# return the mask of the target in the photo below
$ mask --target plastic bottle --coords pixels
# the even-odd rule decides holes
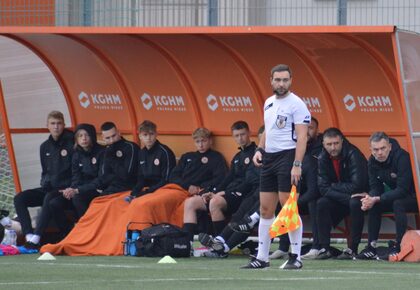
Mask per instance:
[[[16,246],[17,244],[17,234],[15,230],[9,230],[9,245]]]

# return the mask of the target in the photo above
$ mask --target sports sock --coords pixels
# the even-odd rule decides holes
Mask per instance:
[[[255,212],[250,216],[250,217],[252,221],[249,225],[252,227],[260,220],[260,216],[259,213]]]
[[[33,234],[31,233],[25,235],[25,239],[28,243],[30,241],[33,236]]]
[[[302,244],[303,224],[301,219],[299,215],[299,218],[301,225],[299,228],[294,231],[288,233],[290,241],[291,247],[291,253],[296,254],[298,255],[297,259],[300,260],[301,248]]]
[[[184,223],[183,230],[188,233],[191,241],[193,241],[194,237],[194,236],[196,225],[195,223]]]
[[[39,235],[35,235],[35,233],[31,238],[29,242],[30,242],[34,244],[39,244],[40,240],[40,236]]]
[[[268,219],[260,218],[259,229],[258,233],[259,233],[258,237],[259,241],[257,259],[267,262],[268,260],[269,253],[271,242],[271,238],[269,234],[269,229],[272,224],[274,220],[274,217],[270,218],[272,219]]]

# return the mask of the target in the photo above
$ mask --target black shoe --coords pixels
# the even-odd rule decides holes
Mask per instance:
[[[281,266],[280,269],[291,270],[297,270],[302,268],[303,266],[302,262],[296,258],[299,256],[297,254],[289,253],[289,257],[288,261]]]
[[[198,239],[202,245],[210,248],[218,252],[224,252],[224,244],[220,241],[205,233],[200,233],[198,237]]]
[[[379,260],[381,260],[388,261],[390,256],[396,256],[400,251],[400,247],[396,242],[391,240],[392,241],[388,241],[388,246],[387,248],[383,247],[379,247],[377,250],[377,255]]]
[[[250,262],[246,265],[241,267],[241,269],[261,269],[270,267],[270,263],[268,262],[263,261],[256,258],[252,258]]]
[[[355,259],[355,255],[353,251],[351,249],[347,248],[345,249],[344,249],[342,253],[339,256],[338,255],[336,259],[341,260],[351,260]]]
[[[27,241],[24,245],[25,248],[28,249],[35,250],[39,250],[40,248],[40,244],[37,244]]]
[[[360,254],[356,255],[356,259],[359,260],[376,260],[378,256],[377,255],[376,249],[370,245],[368,245],[365,249],[360,252]]]
[[[252,219],[248,216],[236,223],[234,222],[229,223],[229,225],[232,230],[236,232],[245,233],[250,233],[252,229],[252,227],[250,224],[252,223]]]
[[[323,260],[332,258],[333,256],[331,252],[325,248],[321,248],[319,252],[317,257],[314,259],[319,260]]]

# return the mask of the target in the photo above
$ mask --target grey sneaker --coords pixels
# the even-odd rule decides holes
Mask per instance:
[[[223,252],[224,250],[224,244],[220,241],[205,233],[201,233],[198,235],[198,239],[202,245],[210,248],[218,252]]]
[[[275,251],[268,257],[271,259],[282,259],[287,257],[288,256],[288,252],[285,252],[279,249]]]
[[[310,251],[304,255],[301,256],[301,258],[305,260],[309,260],[316,259],[318,257],[320,250],[316,249],[310,249]]]
[[[355,255],[353,251],[351,249],[347,248],[345,249],[344,249],[342,253],[338,256],[337,257],[336,259],[341,260],[355,260]]]

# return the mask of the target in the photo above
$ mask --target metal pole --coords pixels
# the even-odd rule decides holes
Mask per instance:
[[[83,3],[83,26],[91,26],[92,24],[92,4],[91,0],[84,0]]]
[[[347,0],[337,0],[337,25],[347,25]]]
[[[208,22],[209,26],[217,26],[218,24],[218,0],[208,0],[208,6],[209,18]]]

